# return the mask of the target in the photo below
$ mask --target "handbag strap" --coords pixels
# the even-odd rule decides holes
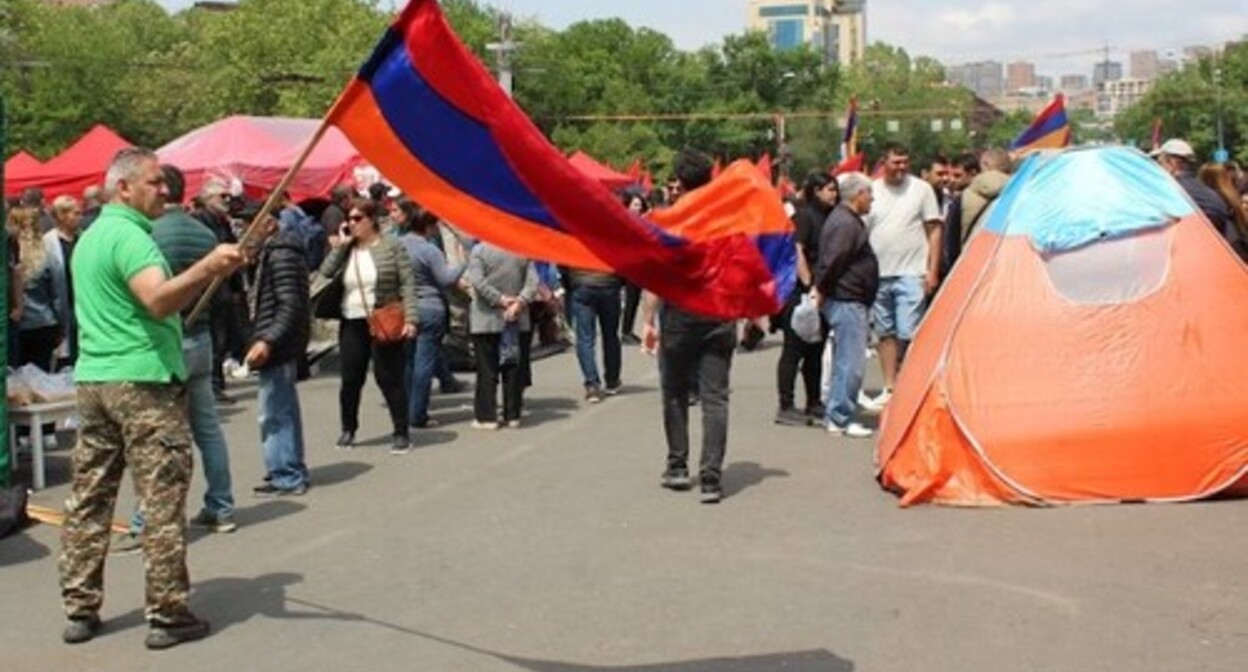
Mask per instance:
[[[351,262],[353,265],[357,282],[357,288],[360,294],[362,302],[366,311],[367,318],[372,320],[373,310],[369,305],[367,301],[367,297],[363,287],[362,276],[359,265],[358,256],[359,252],[358,249],[353,249]]]

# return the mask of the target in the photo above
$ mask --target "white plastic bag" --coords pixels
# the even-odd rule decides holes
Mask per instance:
[[[792,312],[790,325],[796,335],[804,341],[811,343],[818,343],[823,339],[819,310],[811,294],[805,294],[801,297],[799,305]]]
[[[75,399],[75,392],[72,369],[67,369],[55,374],[48,374],[32,364],[28,364],[18,369],[8,369],[8,402],[15,406],[71,400]]]

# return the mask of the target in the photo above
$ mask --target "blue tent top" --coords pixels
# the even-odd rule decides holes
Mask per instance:
[[[1136,149],[1124,147],[1100,147],[1031,154],[1008,183],[984,226],[986,230],[1001,235],[1024,235],[1030,237],[1035,249],[1045,254],[1065,252],[1100,240],[1126,237],[1141,231],[1159,228],[1195,212],[1195,207],[1182,189],[1160,166]]]

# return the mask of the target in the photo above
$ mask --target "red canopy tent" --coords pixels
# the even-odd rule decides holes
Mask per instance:
[[[94,184],[102,184],[109,163],[118,151],[133,145],[104,125],[97,124],[64,151],[41,166],[10,175],[6,173],[4,189],[5,196],[16,196],[28,188],[40,188],[47,201],[64,194],[79,196],[85,188]]]
[[[619,172],[601,163],[582,151],[576,151],[569,159],[570,163],[584,174],[610,189],[622,189],[637,182],[628,175]]]
[[[42,167],[43,163],[26,151],[22,150],[7,160],[4,165],[4,173],[6,177],[10,179],[16,176],[24,176]]]
[[[278,118],[233,116],[192,131],[156,150],[162,162],[175,165],[183,171],[187,179],[186,192],[188,197],[195,195],[205,181],[214,177],[230,182],[237,180],[250,195],[258,197],[274,189],[315,132],[320,122],[314,119]],[[353,171],[362,162],[359,153],[337,128],[331,126],[294,179],[288,190],[296,200],[327,196],[336,184],[354,182]]]

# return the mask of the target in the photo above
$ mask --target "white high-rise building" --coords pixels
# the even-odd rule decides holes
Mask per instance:
[[[866,43],[866,0],[748,0],[748,29],[766,32],[775,49],[784,50],[809,45],[824,56],[825,62],[847,65],[859,62],[864,58]]]

